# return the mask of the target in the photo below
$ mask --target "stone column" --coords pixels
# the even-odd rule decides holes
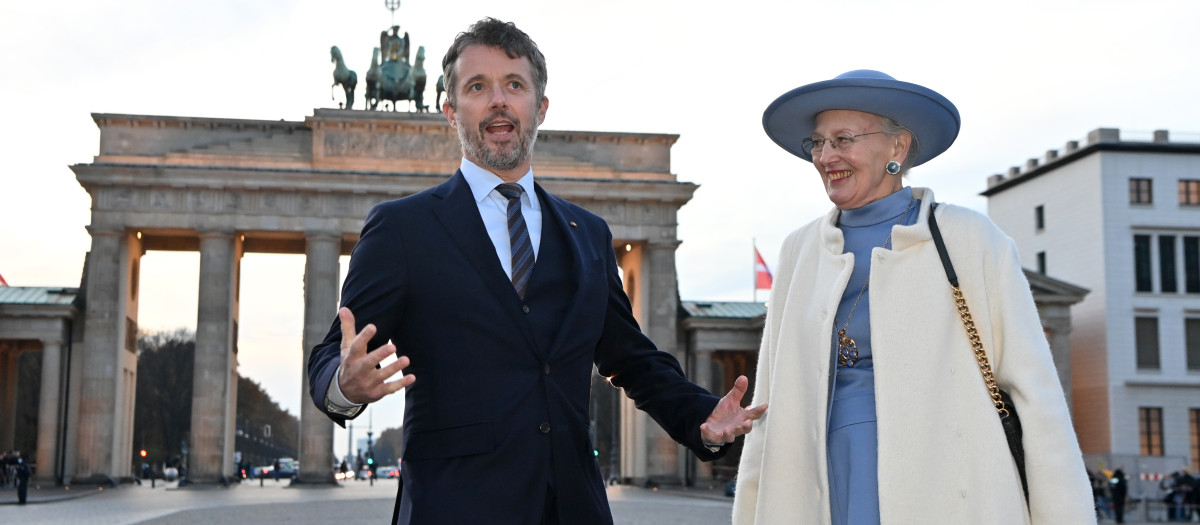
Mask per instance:
[[[1071,329],[1070,304],[1038,304],[1044,332],[1050,345],[1052,356],[1067,403],[1069,410],[1073,411],[1072,386],[1070,364],[1070,351],[1069,336]]]
[[[305,303],[303,349],[300,449],[300,471],[297,479],[301,482],[334,484],[332,465],[334,460],[333,441],[333,424],[324,413],[317,408],[310,396],[309,380],[307,365],[312,348],[323,341],[338,307],[339,295],[339,262],[341,239],[339,233],[309,233],[307,237],[305,273],[304,278]]]
[[[77,432],[78,454],[72,478],[73,483],[115,483],[114,477],[131,466],[119,467],[116,449],[123,444],[117,443],[118,419],[117,403],[123,380],[123,354],[126,344],[128,304],[125,292],[127,261],[127,234],[123,231],[89,227],[92,241],[88,257],[85,326],[80,385]]]
[[[619,402],[620,464],[620,473],[623,482],[642,483],[647,479],[647,427],[655,424],[644,412],[636,409],[633,402],[622,391],[617,398]],[[633,314],[644,332],[648,322],[648,294],[643,277],[646,272],[646,268],[643,243],[630,243],[617,246],[616,252],[623,275],[625,292],[629,298]]]
[[[660,349],[675,356],[681,364],[685,362],[685,357],[679,350],[677,342],[678,325],[677,321],[678,299],[675,260],[675,251],[679,241],[672,239],[647,243],[643,250],[643,262],[642,285],[646,290],[647,297],[642,330]],[[647,457],[647,474],[653,478],[678,478],[679,483],[684,480],[684,457],[688,452],[680,447],[658,425],[651,422],[646,433]]]
[[[234,422],[237,394],[236,349],[236,285],[241,253],[241,239],[232,232],[200,232],[200,267],[191,424],[191,441],[189,449],[188,480],[195,483],[227,482],[233,475]]]
[[[694,366],[689,377],[696,384],[718,395],[724,395],[721,391],[721,385],[713,385],[713,371],[714,365],[713,358],[713,351],[705,348],[698,348],[694,350],[693,360]]]
[[[721,385],[713,385],[713,353],[711,349],[704,349],[696,348],[692,357],[694,366],[689,377],[695,383],[719,396],[723,395]],[[685,451],[685,461],[693,464],[697,480],[709,480],[713,479],[712,463],[700,461],[695,455]]]
[[[677,313],[679,304],[675,260],[675,251],[680,242],[673,240],[648,243],[644,249],[643,262],[644,269],[642,281],[648,295],[645,316],[645,324],[641,328],[654,342],[659,349],[673,354],[682,363],[684,359],[677,347]]]
[[[18,344],[6,345],[0,342],[0,386],[0,409],[0,418],[4,418],[0,423],[0,451],[8,451],[13,450],[15,441],[16,410],[16,400],[18,385],[18,357],[20,352]]]
[[[58,470],[57,459],[57,444],[60,433],[61,379],[61,341],[53,340],[43,340],[39,410],[38,414],[37,459],[38,470],[36,478],[39,482],[52,483]]]

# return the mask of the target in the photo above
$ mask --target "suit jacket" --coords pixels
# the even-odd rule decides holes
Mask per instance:
[[[392,341],[412,362],[406,370],[418,380],[406,390],[401,478],[396,511],[399,523],[539,523],[548,492],[554,494],[561,524],[612,523],[606,495],[589,434],[589,398],[593,363],[671,435],[705,460],[720,458],[703,447],[698,428],[720,400],[687,380],[675,358],[659,350],[640,332],[618,274],[611,234],[603,219],[536,186],[543,209],[543,240],[528,294],[522,301],[501,267],[465,178],[458,172],[443,184],[411,196],[377,205],[368,215],[343,285],[342,304],[353,311],[359,329],[371,322],[379,328],[368,349]],[[345,416],[326,410],[325,396],[340,360],[341,325],[335,317],[325,341],[312,350],[308,365],[312,399],[337,423],[344,424]],[[532,287],[549,270],[559,270],[568,285],[535,294]],[[558,252],[566,260],[550,261],[544,257]]]

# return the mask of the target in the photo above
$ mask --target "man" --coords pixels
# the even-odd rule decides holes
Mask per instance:
[[[1115,523],[1124,523],[1124,511],[1128,493],[1128,482],[1121,466],[1114,471],[1111,481],[1111,485],[1110,489],[1115,519]]]
[[[28,486],[28,481],[31,476],[31,470],[25,462],[23,458],[18,458],[15,472],[18,496],[18,504],[25,505],[27,500]]]
[[[512,24],[488,18],[458,36],[442,62],[449,95],[441,108],[460,139],[464,157],[459,171],[438,187],[375,207],[367,218],[343,287],[342,307],[325,341],[313,349],[308,364],[313,401],[339,424],[357,415],[365,405],[406,387],[402,472],[394,519],[395,523],[611,524],[612,518],[588,433],[590,381],[593,363],[671,435],[706,461],[723,456],[725,445],[750,429],[767,407],[741,408],[747,380],[739,377],[733,390],[721,400],[686,380],[675,358],[655,347],[638,329],[617,272],[611,234],[604,220],[544,190],[533,182],[531,158],[537,130],[547,111],[545,59],[531,39]],[[376,365],[393,353],[397,361],[379,369]],[[396,381],[387,380],[404,369],[408,373]]]

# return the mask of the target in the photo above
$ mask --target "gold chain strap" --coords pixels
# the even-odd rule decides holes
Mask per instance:
[[[1001,397],[999,388],[997,384],[987,356],[985,352],[963,294],[958,286],[952,286],[953,294],[961,319],[969,338],[986,385],[998,413],[1002,417],[1008,417],[1009,413]]]

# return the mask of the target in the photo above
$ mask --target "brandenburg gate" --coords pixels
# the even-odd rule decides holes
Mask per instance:
[[[81,292],[86,296],[82,350],[69,393],[72,409],[64,428],[47,429],[65,437],[64,465],[42,466],[44,472],[63,471],[67,481],[83,482],[127,477],[131,474],[140,260],[146,250],[199,251],[200,257],[189,480],[200,483],[226,481],[233,477],[239,292],[256,284],[240,281],[240,260],[246,252],[304,254],[304,330],[302,348],[280,348],[307,360],[310,349],[324,338],[339,305],[339,256],[350,254],[369,208],[380,202],[405,196],[438,184],[455,172],[462,157],[456,133],[440,114],[374,112],[319,109],[301,122],[111,114],[92,115],[100,131],[99,153],[91,162],[70,167],[92,198],[91,247]],[[677,210],[691,199],[697,185],[679,181],[670,170],[670,150],[678,135],[541,130],[533,167],[544,187],[604,217],[610,224],[628,292],[643,330],[663,349],[685,361],[677,340],[676,246]],[[620,416],[622,474],[631,479],[676,474],[685,459],[671,439],[622,396]],[[299,481],[332,483],[333,425],[309,400],[307,374],[303,374]]]

